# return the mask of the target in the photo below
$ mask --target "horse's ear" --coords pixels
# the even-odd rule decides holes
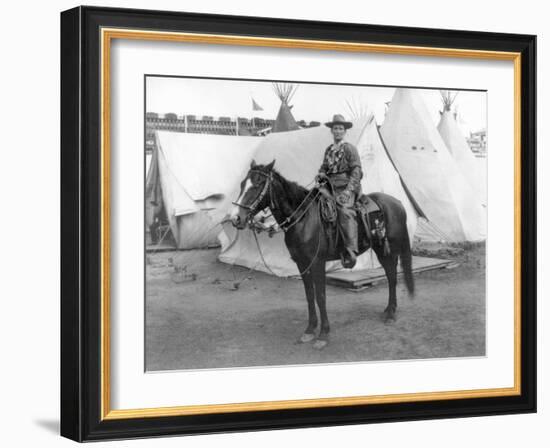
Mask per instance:
[[[271,171],[273,168],[275,164],[275,160],[276,162],[275,158],[270,164],[266,165],[267,170]]]
[[[253,158],[250,165],[251,170],[252,169],[254,168],[258,165],[257,164]]]

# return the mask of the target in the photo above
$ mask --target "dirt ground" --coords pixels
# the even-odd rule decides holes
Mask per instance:
[[[307,306],[301,280],[280,278],[216,261],[218,249],[147,254],[146,319],[146,367],[148,371],[209,368],[410,359],[477,356],[485,355],[485,245],[450,246],[422,245],[415,248],[415,255],[452,259],[460,263],[456,268],[416,273],[416,297],[411,301],[400,278],[398,285],[398,309],[396,322],[385,323],[382,313],[387,303],[387,286],[384,282],[359,293],[327,285],[327,300],[331,332],[329,345],[322,350],[315,350],[312,344],[296,344],[307,324]]]

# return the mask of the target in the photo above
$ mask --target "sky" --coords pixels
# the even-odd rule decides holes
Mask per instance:
[[[276,95],[271,81],[253,81],[160,77],[148,77],[146,87],[147,112],[186,114],[237,117],[235,116],[250,117],[275,118],[281,102]],[[291,101],[293,115],[298,120],[326,122],[330,120],[334,114],[339,113],[348,119],[352,114],[347,103],[351,104],[355,110],[367,110],[375,114],[378,123],[382,124],[386,107],[385,103],[391,101],[395,87],[355,86],[320,84],[297,84],[298,88]],[[460,119],[458,123],[464,134],[486,127],[486,92],[459,91],[454,104],[458,109]],[[435,126],[439,120],[439,112],[442,108],[440,92],[435,89],[420,89]],[[265,110],[252,112],[252,98]]]

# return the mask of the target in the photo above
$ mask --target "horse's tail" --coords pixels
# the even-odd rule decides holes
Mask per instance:
[[[387,223],[387,234],[390,244],[390,248],[394,253],[399,255],[400,260],[406,286],[410,297],[414,297],[415,288],[412,267],[412,257],[410,241],[407,226],[407,213],[401,202],[392,196],[378,192],[367,195],[380,205],[384,212]]]
[[[410,297],[413,298],[415,291],[415,286],[413,274],[412,269],[412,256],[409,237],[407,232],[405,230],[405,234],[403,238],[400,256],[400,260],[406,286]]]

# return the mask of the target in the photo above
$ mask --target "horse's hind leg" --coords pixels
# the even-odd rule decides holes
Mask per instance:
[[[315,293],[313,281],[313,276],[310,269],[302,274],[302,278],[308,305],[308,326],[298,341],[300,343],[305,343],[310,342],[315,339],[315,333],[318,323],[318,322],[315,304]],[[306,265],[302,267],[298,264],[300,270],[308,268]]]
[[[388,282],[389,295],[388,304],[385,310],[384,310],[386,322],[390,320],[395,320],[395,316],[397,305],[396,294],[397,274],[397,270],[398,256],[390,254],[389,256],[380,256],[379,259],[385,271]]]

